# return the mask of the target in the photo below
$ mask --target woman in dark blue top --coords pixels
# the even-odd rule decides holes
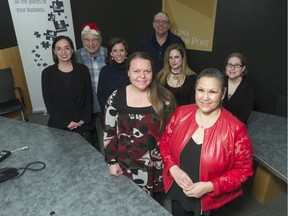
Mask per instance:
[[[111,38],[108,43],[108,53],[106,59],[106,65],[101,69],[99,77],[97,93],[102,113],[107,100],[114,90],[118,89],[127,85],[131,83],[130,82],[127,72],[127,68],[126,61],[128,53],[128,46],[126,41],[122,38]]]

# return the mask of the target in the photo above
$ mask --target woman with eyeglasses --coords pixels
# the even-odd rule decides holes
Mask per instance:
[[[250,114],[253,109],[255,101],[255,97],[256,91],[252,82],[247,76],[247,63],[246,59],[243,54],[237,52],[229,54],[225,61],[224,73],[227,78],[226,83],[227,91],[224,98],[223,102],[223,106],[239,119],[241,121],[246,124]]]

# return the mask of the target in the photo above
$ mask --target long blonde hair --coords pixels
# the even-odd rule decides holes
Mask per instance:
[[[178,50],[180,53],[182,57],[182,64],[179,75],[178,83],[182,83],[186,76],[192,75],[196,75],[196,73],[190,69],[187,63],[187,58],[185,48],[180,44],[172,43],[174,44],[169,45],[166,50],[165,52],[164,61],[164,65],[162,69],[157,75],[157,81],[163,86],[166,84],[169,77],[170,76],[171,68],[169,61],[169,56],[171,51],[174,50]]]
[[[177,107],[177,103],[175,99],[173,94],[168,90],[162,86],[157,83],[155,76],[155,67],[152,59],[149,54],[148,54],[144,52],[133,52],[128,58],[127,62],[128,68],[128,72],[129,70],[131,61],[135,59],[144,59],[150,61],[152,69],[153,76],[152,77],[152,81],[148,87],[148,98],[157,117],[158,117],[160,124],[160,131],[164,130],[167,117],[165,114],[166,113],[172,114],[176,108]]]

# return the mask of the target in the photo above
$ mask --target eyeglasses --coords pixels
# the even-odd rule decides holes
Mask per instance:
[[[161,25],[166,25],[170,22],[166,20],[154,20],[154,23],[158,25],[163,24]]]
[[[94,38],[94,39],[83,38],[83,42],[85,43],[89,43],[90,42],[95,43],[100,41],[100,39],[96,38],[98,39]]]
[[[242,65],[240,64],[233,64],[235,65],[231,64],[227,64],[226,67],[227,68],[237,68],[237,69],[242,67]]]

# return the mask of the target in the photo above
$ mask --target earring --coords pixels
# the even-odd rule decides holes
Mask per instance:
[[[113,61],[114,59],[112,56],[111,60]]]

